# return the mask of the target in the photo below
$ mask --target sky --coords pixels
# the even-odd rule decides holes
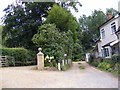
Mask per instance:
[[[93,12],[96,8],[96,10],[101,10],[105,12],[106,12],[106,8],[113,8],[117,10],[118,10],[118,3],[120,0],[79,0],[79,1],[82,5],[82,7],[78,7],[79,12],[77,14],[76,12],[72,10],[71,12],[72,12],[74,16],[78,18],[84,14],[87,15],[87,16],[92,14],[92,10]],[[3,12],[4,8],[5,8],[10,4],[15,2],[15,0],[2,0],[0,4],[0,18],[4,16],[5,13]],[[1,25],[1,21],[0,23]]]

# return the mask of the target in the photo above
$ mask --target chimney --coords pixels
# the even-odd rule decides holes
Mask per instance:
[[[108,19],[111,19],[113,17],[112,13],[108,13],[107,16]]]

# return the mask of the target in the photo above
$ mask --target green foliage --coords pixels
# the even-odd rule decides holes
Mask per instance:
[[[1,48],[0,51],[2,51],[2,56],[9,56],[13,57],[12,60],[14,57],[16,65],[17,63],[19,64],[17,65],[27,65],[27,63],[33,61],[35,63],[36,62],[35,59],[35,53],[29,50],[22,48]],[[18,63],[19,61],[21,64]],[[11,60],[10,57],[9,60]],[[10,62],[11,64],[11,61]]]
[[[15,66],[15,58],[10,56],[11,57],[7,57],[9,67],[10,66]]]
[[[48,10],[48,16],[46,22],[45,20],[46,23],[55,24],[58,29],[59,27],[61,33],[62,32],[67,32],[69,30],[73,31],[72,32],[72,37],[74,42],[78,41],[77,40],[76,28],[77,30],[78,28],[78,24],[75,17],[73,17],[73,15],[68,11],[60,6],[59,6],[56,4],[55,3],[49,12]]]
[[[80,61],[80,59],[74,59],[75,63],[76,62]]]
[[[114,16],[118,14],[119,12],[116,10],[112,8],[107,8],[106,11],[106,16],[109,12],[110,13]]]
[[[48,67],[46,66],[51,67],[56,67],[57,65],[57,61],[53,59],[52,60],[48,59],[45,59],[44,64],[45,67]]]
[[[120,65],[120,55],[116,54],[112,55],[112,56],[111,60],[112,58],[112,62],[115,66],[116,63],[119,63]]]
[[[109,67],[108,72],[112,72],[113,70],[114,69],[110,68]]]
[[[82,54],[81,56],[82,49],[81,45],[78,43],[74,43],[73,49],[74,47],[73,53],[73,57],[74,55],[73,60],[79,59],[79,62],[81,58],[82,60]]]
[[[95,61],[90,64],[96,67],[100,64],[96,61]]]
[[[68,10],[71,8],[75,10],[77,13],[78,11],[78,7],[75,6],[77,5],[82,6],[82,4],[77,0],[71,0],[73,1],[69,0],[65,0],[67,1],[63,0],[65,1],[59,0],[59,3],[58,4],[64,8]]]
[[[88,16],[84,15],[82,17],[81,16],[79,20],[80,28],[81,28],[83,32],[82,33],[82,43],[85,50],[88,49],[86,50],[90,50],[95,43],[95,40],[100,36],[99,29],[98,27],[103,23],[105,22],[106,18],[105,14],[101,11],[99,10],[94,10],[91,15],[87,17]]]
[[[100,68],[104,70],[107,70],[112,67],[111,66],[109,63],[103,62],[101,63],[99,63],[98,68]]]
[[[92,54],[90,54],[89,63],[92,64],[90,63],[94,62],[95,56]]]
[[[3,34],[3,40],[4,38],[5,42],[4,44],[8,47],[24,47],[28,49],[32,49],[35,50],[36,48],[32,41],[31,40],[34,34],[37,32],[38,26],[42,25],[43,19],[42,21],[42,17],[46,17],[47,15],[47,11],[53,4],[54,3],[46,2],[22,2],[22,4],[20,4],[19,2],[15,5],[8,5],[8,7],[4,9],[4,11],[6,14],[4,17],[4,25],[5,25],[3,29],[2,36]]]
[[[59,33],[59,31],[54,24],[46,24],[42,25],[40,28],[39,26],[38,33],[34,35],[32,40],[33,42],[33,43],[37,44],[38,47],[42,47],[43,49],[43,53],[46,55],[50,56],[54,56],[55,58],[55,59],[59,60],[63,58],[64,54],[64,50],[63,47],[65,46],[64,43],[65,42],[67,41],[64,41],[68,39],[66,38],[62,38],[64,37],[63,34]]]
[[[81,66],[79,66],[79,69],[85,69],[85,67]]]
[[[68,63],[70,64],[66,64],[63,66],[61,66],[61,70],[64,71],[68,70],[72,65],[72,62]]]

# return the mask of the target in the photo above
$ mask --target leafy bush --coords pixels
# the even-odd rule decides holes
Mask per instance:
[[[73,61],[77,62],[81,60],[80,59],[76,59]]]
[[[110,68],[112,66],[108,63],[104,62],[100,63],[99,62],[98,68],[100,68],[106,70]]]
[[[90,54],[89,63],[92,64],[90,63],[94,62],[95,56],[92,54]]]
[[[115,65],[116,63],[120,63],[120,55],[116,54],[112,55],[111,61],[112,59],[112,64]]]
[[[93,66],[97,67],[99,63],[96,61],[95,61],[91,63]]]
[[[56,60],[50,60],[50,61],[49,63],[49,59],[46,59],[44,62],[44,66],[47,67],[47,66],[50,67],[56,67],[57,65],[56,66],[57,62]]]
[[[104,61],[104,58],[103,57],[100,57],[96,58],[96,61],[99,62],[99,63]]]
[[[108,72],[112,72],[113,70],[114,69],[110,68],[109,67]]]
[[[10,66],[15,66],[15,58],[13,57],[7,57],[9,67]]]
[[[9,56],[14,57],[15,61],[15,64],[19,66],[19,65],[23,65],[34,64],[36,63],[35,59],[36,57],[35,52],[22,48],[2,48],[0,49],[2,52],[2,56]]]

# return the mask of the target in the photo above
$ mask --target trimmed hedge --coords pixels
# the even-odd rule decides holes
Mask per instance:
[[[36,57],[35,52],[22,48],[1,48],[0,51],[2,51],[2,56],[9,56],[14,57],[15,61],[15,65],[19,66],[23,65],[27,65],[34,64],[36,63],[36,59],[35,61]]]

